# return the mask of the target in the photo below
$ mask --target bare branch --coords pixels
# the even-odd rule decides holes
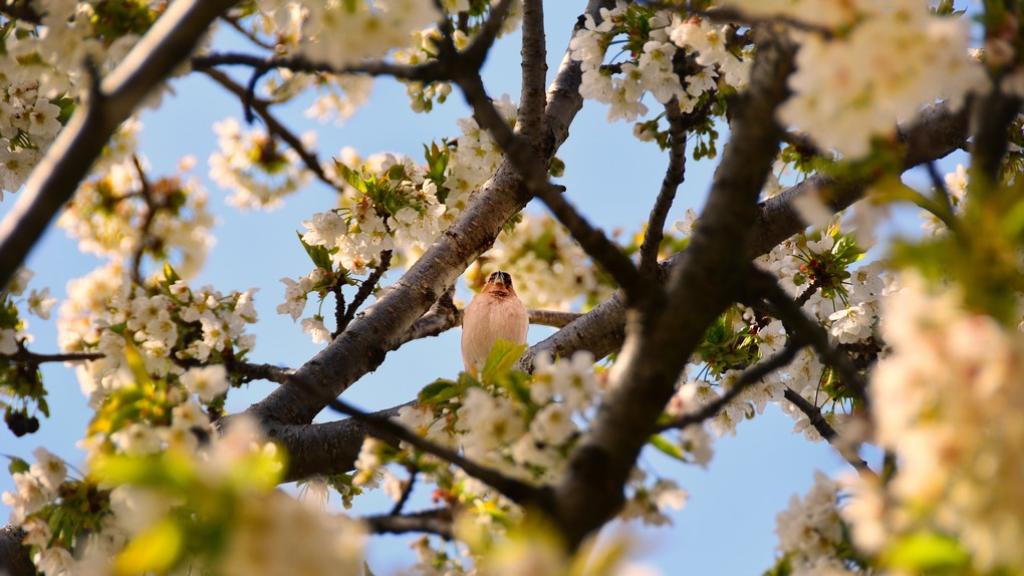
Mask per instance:
[[[141,101],[166,78],[192,51],[213,20],[235,4],[238,0],[175,0],[125,58],[93,91],[89,99],[80,106],[30,176],[16,203],[0,223],[0,286],[5,286],[36,243],[57,212],[71,197],[110,137],[124,119],[129,117]]]
[[[402,65],[386,62],[367,62],[339,68],[323,62],[314,61],[300,55],[281,57],[265,57],[243,53],[225,52],[192,57],[191,63],[195,70],[205,72],[219,66],[249,66],[259,71],[267,71],[275,69],[284,69],[294,72],[314,74],[389,76],[404,80],[427,82],[444,80],[445,76],[441,66],[435,61],[415,66]]]
[[[482,465],[467,458],[456,451],[428,440],[396,422],[391,418],[365,412],[341,400],[336,399],[329,402],[328,406],[332,409],[362,422],[367,426],[370,434],[385,439],[393,438],[406,443],[419,451],[432,455],[461,468],[466,474],[487,484],[511,500],[521,505],[538,505],[549,504],[550,495],[547,489],[533,486],[507,476],[496,470]]]
[[[665,107],[666,115],[669,125],[669,163],[657,198],[649,216],[646,232],[640,250],[640,271],[651,277],[655,277],[657,270],[657,257],[664,232],[663,230],[667,216],[676,195],[677,189],[685,177],[686,125],[683,115],[679,109],[677,100],[673,98]]]
[[[361,519],[373,533],[384,534],[428,533],[437,535],[447,540],[453,539],[452,526],[453,521],[451,512],[447,507],[401,515],[384,515],[368,516]]]
[[[544,134],[543,125],[546,100],[545,91],[547,66],[546,59],[546,42],[544,26],[543,0],[523,0],[522,46],[521,50],[522,64],[522,86],[518,118],[518,132],[529,142],[539,145],[539,140]]]
[[[255,45],[259,47],[272,51],[276,49],[276,46],[261,39],[254,33],[243,26],[238,18],[227,15],[222,16],[222,18],[228,25]]]
[[[386,250],[381,253],[379,263],[362,283],[353,300],[346,310],[335,331],[334,337],[343,332],[355,316],[359,308],[366,300],[370,296],[380,280],[389,268],[392,256],[391,250]]]
[[[810,423],[825,440],[836,449],[843,458],[860,473],[875,476],[875,474],[864,460],[853,450],[843,446],[840,442],[837,442],[838,435],[831,425],[826,421],[819,408],[792,389],[787,387],[784,393],[785,398],[807,416]]]
[[[533,309],[528,310],[530,324],[535,324],[561,328],[567,325],[582,315],[578,313]]]
[[[410,467],[408,470],[410,475],[406,482],[404,483],[403,488],[398,500],[397,500],[389,513],[392,516],[396,516],[401,514],[405,505],[410,497],[415,485],[418,475],[418,469]]]

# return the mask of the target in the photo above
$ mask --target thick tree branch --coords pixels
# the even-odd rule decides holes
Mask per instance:
[[[421,317],[454,283],[470,262],[491,245],[504,224],[529,201],[516,170],[506,160],[461,216],[393,286],[391,290],[370,308],[341,335],[316,356],[296,371],[296,378],[312,383],[318,394],[310,394],[294,387],[281,387],[249,410],[263,421],[300,424],[309,422],[326,404],[366,373],[375,369]],[[567,136],[569,124],[583,103],[578,91],[581,78],[581,66],[566,55],[549,91],[545,123],[549,129],[542,155],[548,159]],[[591,0],[586,11],[599,19],[599,8],[611,6],[610,0]]]
[[[529,142],[539,148],[544,134],[543,125],[546,100],[545,93],[547,67],[546,58],[546,42],[544,26],[543,0],[523,0],[522,46],[521,50],[522,64],[522,85],[517,126],[518,132]]]
[[[792,68],[793,45],[781,34],[760,33],[757,53],[751,73],[750,87],[732,106],[734,113],[730,138],[717,171],[700,221],[680,264],[672,270],[666,302],[653,301],[631,315],[626,344],[613,370],[611,392],[605,397],[589,431],[574,450],[562,481],[555,489],[556,518],[569,545],[576,546],[615,515],[624,500],[623,486],[673,392],[680,372],[708,326],[737,296],[743,277],[745,255],[734,246],[746,244],[757,211],[756,200],[767,177],[778,148],[781,130],[774,120],[774,110],[787,96],[786,80]]]
[[[118,66],[93,91],[89,98],[80,106],[30,176],[16,203],[0,223],[0,286],[5,286],[41,236],[59,209],[69,200],[120,123],[131,115],[144,98],[171,74],[174,69],[192,52],[211,23],[238,0],[176,0],[165,12]]]
[[[1008,95],[998,88],[998,80],[997,87],[987,94],[974,98],[972,114],[973,137],[971,143],[971,165],[970,170],[972,190],[986,191],[998,183],[1003,160],[1009,145],[1008,130],[1021,108],[1021,98]]]

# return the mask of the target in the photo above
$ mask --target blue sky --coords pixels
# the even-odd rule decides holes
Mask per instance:
[[[707,470],[682,465],[648,453],[641,464],[677,479],[690,493],[689,504],[674,517],[675,527],[647,531],[631,525],[641,544],[637,559],[670,574],[757,574],[771,565],[774,555],[774,518],[793,494],[806,492],[817,468],[831,474],[847,467],[825,444],[811,444],[791,432],[792,421],[773,406],[763,416],[740,425],[737,436],[716,442],[715,456]],[[142,113],[141,149],[155,175],[173,173],[180,157],[191,154],[200,159],[194,173],[205,181],[218,222],[214,232],[218,240],[196,284],[209,283],[223,291],[258,287],[255,361],[296,367],[319,350],[290,318],[274,312],[284,293],[279,278],[307,274],[311,265],[294,236],[302,220],[333,205],[333,193],[317,181],[287,200],[282,208],[270,213],[236,211],[224,203],[228,193],[208,181],[205,159],[217,144],[211,124],[227,116],[242,117],[238,101],[200,74],[174,81],[174,95],[166,97],[161,108]],[[654,144],[637,142],[628,123],[607,124],[603,105],[588,102],[573,123],[569,140],[558,153],[567,166],[563,179],[568,195],[594,223],[609,230],[619,227],[633,231],[644,221],[660,184],[667,158]],[[376,83],[370,103],[342,126],[321,125],[302,116],[309,98],[279,110],[279,117],[298,133],[316,129],[322,158],[334,154],[344,146],[354,146],[364,155],[385,150],[421,157],[422,143],[459,133],[454,121],[469,114],[458,93],[428,116],[410,112],[403,86],[385,79]],[[378,371],[365,377],[346,393],[346,399],[365,408],[381,408],[404,402],[434,378],[455,375],[461,367],[457,329],[436,338],[414,342],[392,354]],[[44,369],[53,414],[37,434],[16,440],[4,427],[0,432],[0,453],[29,457],[35,446],[44,446],[76,464],[82,459],[74,444],[84,431],[90,415],[72,370],[50,364]],[[32,287],[49,286],[61,298],[69,280],[86,274],[100,262],[80,253],[60,229],[52,228],[31,256],[28,264],[36,273]],[[485,81],[492,97],[507,93],[518,99],[519,39],[517,34],[500,40],[485,67]],[[553,76],[583,2],[547,2],[549,79]],[[679,219],[687,207],[701,208],[715,163],[690,161],[669,222]],[[381,575],[411,561],[404,538],[384,537],[371,545],[370,566]],[[241,410],[270,391],[269,383],[254,383],[246,389],[233,391],[228,409]],[[31,320],[35,352],[56,351],[53,323]],[[385,512],[389,505],[377,494],[358,501],[355,514]],[[224,29],[215,36],[216,48],[249,49],[233,32]],[[531,327],[529,341],[536,342],[551,333],[551,329]],[[9,476],[0,473],[0,491],[12,488]],[[411,505],[426,505],[425,489],[420,491]],[[0,206],[5,213],[13,201],[8,196]],[[323,413],[320,420],[335,419],[333,414]],[[536,202],[528,210],[543,211]],[[907,179],[921,183],[920,174]],[[917,225],[897,226],[910,231]]]

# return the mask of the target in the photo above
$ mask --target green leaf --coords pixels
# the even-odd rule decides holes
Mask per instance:
[[[661,435],[654,435],[649,438],[649,443],[659,451],[675,459],[686,462],[685,454],[682,449],[677,445]]]
[[[970,561],[970,557],[957,541],[950,537],[932,532],[918,532],[903,537],[893,544],[882,556],[882,562],[886,566],[915,573],[924,571],[953,574],[961,574]]]
[[[330,258],[330,254],[326,247],[318,245],[311,245],[305,242],[301,233],[296,232],[299,240],[308,255],[315,266],[328,271],[332,271],[332,264]]]
[[[500,339],[493,345],[482,371],[482,381],[485,383],[494,383],[498,376],[507,372],[517,363],[519,359],[526,350],[528,346],[525,344],[518,344],[508,340]]]
[[[22,473],[29,472],[30,466],[28,462],[18,457],[12,456],[6,456],[10,461],[8,468],[10,474]]]
[[[418,397],[419,402],[430,404],[438,404],[446,401],[458,395],[459,393],[459,388],[456,382],[449,380],[439,379],[434,382],[426,386],[419,392]]]
[[[163,264],[163,273],[165,278],[168,285],[172,285],[177,282],[181,280],[181,278],[168,261]]]
[[[125,549],[118,556],[115,563],[115,575],[131,575],[149,573],[163,573],[169,571],[177,562],[184,543],[184,537],[181,527],[171,519],[164,519],[143,532],[133,539]]]

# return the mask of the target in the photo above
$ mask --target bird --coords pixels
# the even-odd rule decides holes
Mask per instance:
[[[465,370],[472,374],[477,374],[483,366],[492,348],[497,341],[503,339],[518,344],[525,344],[529,321],[527,310],[515,291],[511,275],[503,271],[497,271],[490,274],[481,292],[477,294],[466,308],[463,314],[461,348]]]

